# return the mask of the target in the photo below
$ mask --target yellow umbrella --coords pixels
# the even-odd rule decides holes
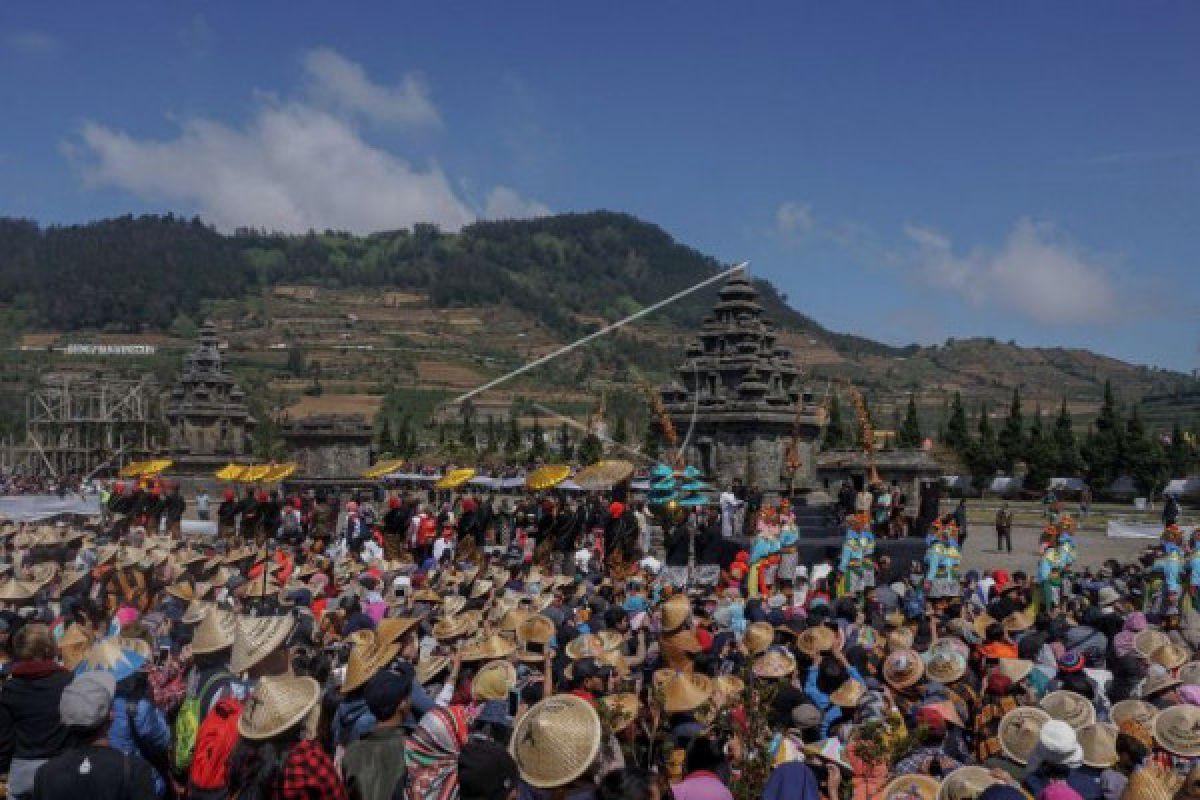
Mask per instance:
[[[571,473],[570,467],[565,465],[548,465],[537,469],[528,475],[526,481],[526,487],[533,491],[542,491],[552,488],[567,479]]]
[[[145,462],[139,461],[128,462],[119,472],[118,475],[123,478],[131,478],[139,476],[141,467]]]
[[[477,473],[473,468],[460,468],[449,472],[436,482],[435,488],[440,489],[454,489],[458,488],[467,482]]]
[[[169,459],[156,459],[131,462],[125,465],[119,472],[119,476],[124,478],[147,477],[151,477],[159,474],[173,465],[173,461]]]
[[[271,466],[267,472],[260,480],[264,482],[268,482],[272,483],[281,481],[286,479],[295,473],[298,468],[298,464],[292,462]]]
[[[383,461],[377,463],[362,473],[362,477],[370,479],[377,479],[402,469],[405,463],[404,459],[391,459]]]
[[[246,466],[232,463],[214,472],[216,478],[223,481],[238,481]]]

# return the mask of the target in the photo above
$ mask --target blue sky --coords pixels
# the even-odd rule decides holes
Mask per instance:
[[[750,260],[754,272],[775,282],[798,308],[830,327],[900,343],[979,335],[1031,344],[1081,346],[1143,363],[1188,370],[1200,366],[1200,275],[1195,254],[1200,229],[1200,5],[1184,3],[560,3],[366,4],[137,2],[0,5],[0,213],[66,223],[140,210],[197,213],[221,227],[382,229],[430,219],[452,229],[476,218],[604,208],[632,212],[724,261]]]

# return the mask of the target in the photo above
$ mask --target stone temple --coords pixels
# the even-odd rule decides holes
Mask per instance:
[[[211,321],[202,324],[195,347],[185,359],[184,369],[169,395],[166,413],[169,429],[169,454],[176,463],[172,471],[187,474],[210,472],[248,453],[250,449],[250,435],[255,424],[245,401],[245,395],[237,385],[231,373],[223,367],[216,330]]]
[[[685,461],[703,471],[708,481],[727,488],[737,479],[747,486],[756,486],[769,495],[804,493],[817,487],[817,452],[826,412],[803,387],[801,371],[787,349],[778,345],[773,324],[764,317],[757,290],[743,273],[735,273],[722,287],[711,315],[704,319],[698,336],[687,348],[685,361],[677,370],[678,379],[660,390],[663,404],[678,435]]]

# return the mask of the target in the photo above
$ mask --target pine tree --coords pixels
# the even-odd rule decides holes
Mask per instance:
[[[566,463],[571,461],[573,454],[569,432],[566,422],[561,422],[558,438],[559,452],[562,461]]]
[[[1082,455],[1087,467],[1087,475],[1090,483],[1104,487],[1109,485],[1120,476],[1124,466],[1126,442],[1126,426],[1122,426],[1110,380],[1106,381],[1102,406],[1095,422],[1094,428],[1084,443]]]
[[[1071,415],[1068,409],[1066,395],[1062,399],[1060,410],[1055,420],[1052,436],[1054,453],[1056,460],[1054,468],[1060,477],[1076,477],[1081,473],[1083,466],[1078,443],[1073,430],[1073,424]]]
[[[1148,497],[1152,497],[1155,492],[1163,488],[1169,476],[1169,470],[1166,453],[1157,437],[1148,435],[1140,413],[1140,407],[1135,404],[1127,421],[1122,466],[1132,479],[1139,492]]]
[[[1029,430],[1023,455],[1027,470],[1024,483],[1025,488],[1034,491],[1044,491],[1048,485],[1058,461],[1057,455],[1054,450],[1054,440],[1045,431],[1040,407],[1038,406]]]
[[[897,436],[897,446],[901,448],[920,448],[923,438],[919,421],[917,406],[915,400],[915,394],[910,394],[907,410]]]
[[[975,486],[981,488],[986,487],[997,470],[1001,460],[1001,456],[995,432],[991,425],[986,402],[981,407],[977,439],[968,445],[966,460]]]
[[[960,392],[956,391],[954,395],[949,418],[946,424],[946,428],[944,444],[960,455],[965,454],[969,448],[970,442],[966,412]]]
[[[1177,419],[1172,428],[1170,442],[1166,450],[1167,462],[1171,478],[1183,478],[1188,475],[1195,460],[1195,452],[1188,441],[1180,424]]]
[[[837,393],[833,392],[830,397],[827,412],[827,421],[822,445],[824,449],[838,449],[847,447],[850,443],[842,413]]]
[[[504,448],[506,453],[513,455],[517,454],[521,449],[521,437],[517,418],[514,412],[510,412],[508,420],[508,430]]]
[[[1011,474],[1017,460],[1021,458],[1025,448],[1025,442],[1024,427],[1019,388],[1014,387],[1008,415],[998,437],[998,443],[1001,457],[1000,464],[1002,469]]]
[[[580,445],[578,455],[580,463],[584,465],[592,464],[600,460],[603,456],[603,445],[600,439],[593,433],[589,432],[583,439]]]
[[[540,416],[535,415],[533,427],[531,431],[531,444],[529,454],[529,461],[537,461],[545,458],[547,451],[545,440],[540,422]]]

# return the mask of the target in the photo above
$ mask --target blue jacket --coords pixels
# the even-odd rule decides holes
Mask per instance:
[[[815,664],[810,667],[805,680],[804,691],[813,703],[822,713],[822,720],[820,731],[820,737],[828,737],[828,731],[843,716],[842,709],[831,701],[828,695],[822,692],[817,685],[817,679],[819,671],[819,666]],[[848,677],[864,684],[866,683],[856,668],[851,666],[847,668]]]
[[[356,695],[345,699],[337,707],[332,725],[332,730],[334,745],[348,745],[356,741],[376,726],[376,719],[370,711],[361,692]]]
[[[147,746],[157,751],[169,752],[171,733],[164,714],[154,706],[150,700],[142,698],[137,703],[134,719],[139,739]],[[118,695],[113,702],[112,722],[109,732],[109,741],[114,748],[128,755],[139,757],[148,762],[147,754],[139,750],[130,727],[130,717],[127,711],[127,699]],[[156,795],[161,797],[166,791],[162,776],[152,768]]]

